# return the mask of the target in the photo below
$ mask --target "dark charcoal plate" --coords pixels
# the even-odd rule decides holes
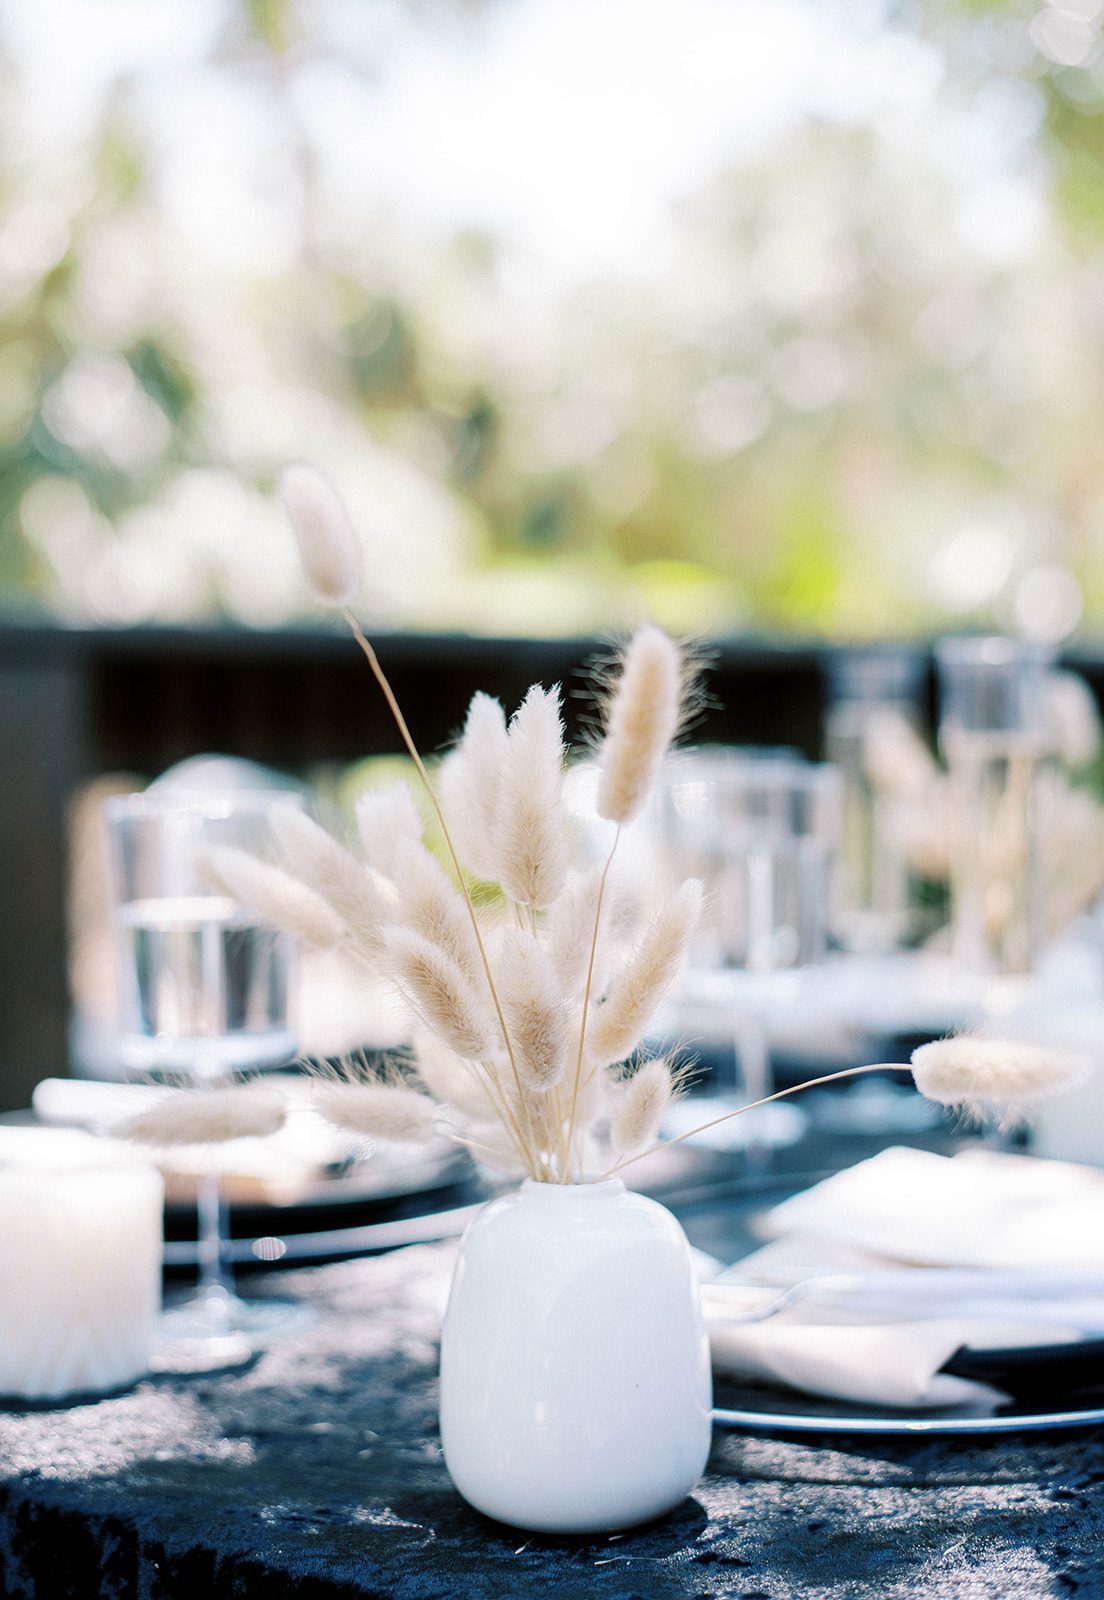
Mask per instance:
[[[1008,1348],[976,1349],[965,1347],[955,1353],[942,1369],[949,1374],[989,1384],[1008,1393],[1018,1406],[1034,1410],[1078,1403],[1104,1405],[1104,1337],[1088,1337],[1073,1343]]]
[[[984,1411],[895,1412],[718,1379],[715,1417],[719,1425],[763,1434],[889,1434],[951,1435],[1094,1426],[1104,1423],[1104,1337],[1094,1336],[1070,1343],[1011,1348],[961,1348],[943,1367],[948,1374],[987,1384],[1010,1396],[1008,1404]],[[824,1176],[824,1172],[781,1173],[752,1188],[740,1183],[705,1185],[698,1192],[663,1197],[676,1209],[694,1244],[722,1260],[737,1260],[761,1242],[754,1233],[755,1214]]]
[[[746,1433],[773,1436],[882,1436],[961,1437],[1028,1432],[1063,1431],[1104,1426],[1104,1406],[1040,1411],[1010,1409],[986,1416],[947,1412],[899,1414],[850,1411],[792,1413],[769,1409],[778,1397],[765,1395],[763,1408],[716,1408],[713,1414],[715,1425]]]
[[[455,1236],[494,1192],[462,1157],[439,1170],[433,1182],[424,1178],[411,1191],[380,1195],[363,1191],[355,1182],[345,1185],[336,1179],[329,1193],[321,1185],[301,1201],[278,1205],[234,1204],[229,1208],[230,1226],[223,1256],[236,1267],[288,1267],[322,1263]],[[195,1273],[198,1256],[194,1206],[166,1207],[164,1259],[167,1273]]]
[[[716,1425],[748,1433],[776,1436],[803,1435],[962,1436],[1099,1427],[1104,1424],[1104,1340],[1092,1339],[1073,1345],[1029,1347],[1010,1350],[959,1350],[943,1370],[1001,1387],[1013,1398],[994,1407],[965,1407],[902,1411],[797,1394],[718,1379],[714,1415]],[[1092,1387],[1081,1381],[1088,1374]]]

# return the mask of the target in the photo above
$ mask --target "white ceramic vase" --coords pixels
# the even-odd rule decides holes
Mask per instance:
[[[525,1181],[519,1190],[489,1204],[468,1227],[456,1268],[443,1329],[441,1356],[441,1432],[446,1463],[459,1492],[481,1512],[527,1530],[563,1533],[610,1531],[647,1521],[671,1509],[690,1493],[704,1469],[710,1446],[712,1397],[709,1352],[689,1245],[680,1225],[665,1208],[610,1179],[592,1184],[558,1185]]]

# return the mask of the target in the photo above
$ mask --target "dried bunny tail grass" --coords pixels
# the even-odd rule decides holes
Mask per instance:
[[[484,1079],[477,1064],[458,1055],[433,1034],[419,1033],[413,1041],[415,1070],[418,1078],[430,1095],[474,1120],[483,1120],[494,1115],[495,1111]]]
[[[489,1054],[493,1046],[494,1021],[480,991],[445,952],[409,928],[396,927],[387,931],[388,970],[423,1022],[460,1056],[477,1061]]]
[[[473,1121],[464,1126],[459,1135],[460,1141],[467,1147],[478,1162],[497,1176],[513,1178],[525,1175],[529,1169],[523,1154],[508,1128],[501,1121],[487,1122]]]
[[[344,921],[355,926],[374,914],[377,920],[386,911],[379,887],[368,868],[347,850],[313,819],[292,805],[274,808],[271,825],[285,869],[326,901]]]
[[[398,902],[397,892],[392,884],[371,868],[365,868],[355,906],[350,906],[348,914],[348,933],[350,945],[354,953],[378,969],[386,957],[385,932],[396,921]]]
[[[208,1145],[246,1137],[263,1138],[276,1132],[283,1126],[287,1112],[287,1100],[279,1091],[261,1084],[249,1083],[209,1089],[168,1090],[154,1105],[131,1116],[111,1128],[113,1137],[154,1146]]]
[[[565,996],[573,996],[582,992],[585,982],[592,939],[605,949],[604,935],[612,918],[611,898],[608,887],[602,896],[603,868],[599,867],[586,872],[571,874],[560,894],[549,909],[546,943],[550,959]]]
[[[557,898],[566,880],[569,863],[562,791],[563,734],[558,691],[532,686],[509,725],[497,818],[499,867],[498,880],[508,896],[519,904],[546,907]]]
[[[914,726],[902,712],[889,708],[873,711],[866,725],[862,738],[862,761],[866,776],[877,789],[898,798],[923,797],[940,776],[938,765]]]
[[[536,1092],[527,1092],[524,1112],[526,1133],[537,1154],[538,1166],[551,1180],[563,1175],[557,1167],[564,1136],[559,1098],[555,1095]]]
[[[655,1142],[665,1115],[676,1094],[678,1086],[668,1059],[660,1058],[644,1062],[616,1089],[611,1117],[611,1141],[615,1152],[622,1159],[636,1155]]]
[[[315,468],[305,463],[294,463],[283,469],[278,484],[278,495],[295,534],[303,568],[316,595],[329,605],[346,606],[352,603],[360,588],[363,558],[361,544],[351,525],[345,506],[331,482]]]
[[[503,941],[497,973],[499,994],[513,1047],[516,1069],[523,1088],[544,1094],[562,1080],[568,1061],[568,1015],[556,977],[545,950],[534,937],[520,932],[510,932]]]
[[[1050,673],[1047,686],[1047,708],[1053,741],[1059,757],[1066,766],[1075,769],[1088,765],[1099,753],[1104,736],[1099,709],[1092,692],[1083,678],[1074,672],[1056,671]]]
[[[383,788],[366,790],[354,803],[358,834],[366,860],[387,877],[393,876],[396,863],[403,850],[422,844],[424,830],[422,819],[410,788],[405,781],[399,780]]]
[[[1050,1049],[1018,1041],[962,1035],[925,1044],[913,1052],[910,1063],[917,1087],[925,1097],[947,1106],[960,1108],[980,1117],[987,1113],[1014,1117],[1017,1108],[1076,1087],[1090,1071],[1087,1059],[1072,1052]]]
[[[202,853],[198,863],[200,873],[209,883],[258,915],[267,923],[298,937],[310,945],[326,949],[340,942],[346,932],[343,920],[326,900],[286,872],[234,847],[213,846]]]
[[[612,979],[606,999],[591,1011],[584,1047],[590,1059],[602,1065],[626,1059],[638,1044],[658,1004],[680,970],[699,919],[702,901],[701,885],[695,880],[686,880],[657,913]]]
[[[315,1105],[320,1114],[335,1127],[358,1136],[383,1142],[418,1143],[433,1137],[437,1127],[438,1107],[433,1099],[397,1082],[388,1082],[375,1078],[321,1079],[316,1082],[313,1092]]]
[[[600,776],[597,809],[600,816],[621,825],[638,815],[646,802],[666,754],[682,722],[686,674],[683,655],[678,645],[661,629],[649,623],[635,633],[624,652],[608,706],[605,737],[599,751]]]
[[[600,1067],[589,1067],[582,1075],[575,1106],[574,1132],[576,1136],[587,1131],[607,1114],[615,1086],[608,1069]]]
[[[500,788],[506,763],[508,736],[504,711],[499,701],[478,692],[470,703],[462,736],[456,748],[445,758],[438,772],[439,792],[458,855],[464,867],[484,881],[497,882],[499,874],[497,825]]]
[[[482,962],[465,901],[435,857],[422,844],[401,848],[395,865],[394,880],[398,894],[397,919],[448,955],[471,982],[482,987],[484,976]]]

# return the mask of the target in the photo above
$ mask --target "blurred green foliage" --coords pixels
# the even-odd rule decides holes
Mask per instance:
[[[233,0],[199,64],[214,86],[247,84],[273,131],[250,175],[262,237],[272,216],[271,266],[220,253],[218,206],[211,211],[212,251],[199,262],[167,203],[163,151],[149,133],[159,85],[136,70],[109,87],[91,135],[63,160],[18,136],[32,90],[13,51],[0,84],[0,236],[0,591],[7,606],[115,622],[228,615],[259,626],[302,614],[308,605],[267,496],[283,459],[310,454],[332,470],[366,528],[373,586],[367,605],[393,622],[534,632],[614,626],[645,607],[682,630],[758,626],[859,636],[985,621],[1065,632],[1077,622],[1079,589],[1091,624],[1104,613],[1104,205],[1104,64],[1099,7],[958,0],[891,8],[865,24],[921,84],[911,108],[810,109],[777,136],[718,169],[669,215],[664,268],[649,275],[598,270],[521,302],[503,287],[517,267],[511,241],[475,224],[428,248],[391,212],[343,219],[342,177],[304,118],[301,80],[327,64],[370,83],[378,63],[348,47],[348,30],[322,28],[319,9],[285,0]],[[447,31],[472,8],[444,5],[418,14],[418,28]]]

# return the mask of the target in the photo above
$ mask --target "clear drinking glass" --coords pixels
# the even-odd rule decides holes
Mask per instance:
[[[911,873],[905,847],[905,807],[923,799],[908,793],[909,771],[923,747],[918,730],[918,697],[925,665],[923,655],[910,647],[888,645],[838,652],[829,667],[829,705],[825,722],[826,757],[841,770],[843,784],[840,847],[839,901],[835,928],[843,945],[856,952],[876,954],[893,951],[906,939],[912,926]],[[892,769],[893,782],[878,781],[881,767]]]
[[[263,858],[273,851],[270,822],[274,807],[300,804],[297,795],[248,793],[196,797],[152,792],[110,799],[105,804],[111,854],[114,920],[119,953],[120,1052],[128,1073],[208,1086],[229,1080],[237,1073],[286,1065],[298,1049],[289,1010],[294,960],[293,941],[286,934],[265,925],[214,888],[204,874],[204,852],[227,844]],[[285,1310],[273,1302],[249,1303],[238,1297],[224,1259],[222,1206],[218,1173],[214,1160],[197,1183],[199,1283],[195,1296],[166,1316],[166,1339],[181,1346],[185,1364],[197,1369],[247,1358],[256,1344],[288,1324]]]
[[[682,755],[670,763],[661,798],[662,824],[669,853],[679,877],[695,876],[704,884],[706,908],[682,999],[683,1020],[695,1031],[732,1039],[742,1096],[719,1095],[715,1115],[726,1105],[764,1098],[772,1089],[768,1035],[769,1016],[792,1002],[799,969],[818,962],[825,954],[839,831],[841,779],[837,769],[786,754],[716,749]],[[727,1125],[726,1142],[769,1144],[776,1110],[792,1123],[797,1107],[774,1107]]]
[[[963,637],[943,639],[936,646],[941,692],[939,738],[948,773],[953,958],[971,973],[1029,973],[1041,939],[1044,911],[1038,834],[1039,776],[1050,749],[1047,690],[1053,651],[1039,644],[1002,637]]]

